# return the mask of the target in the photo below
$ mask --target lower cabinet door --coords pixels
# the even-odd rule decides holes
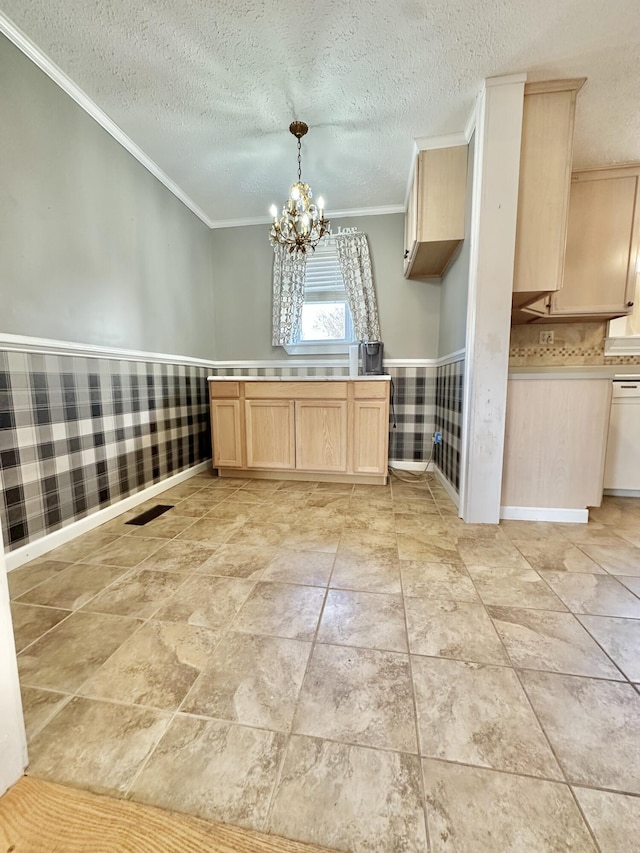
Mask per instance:
[[[245,407],[247,468],[279,469],[283,470],[295,468],[294,402],[286,400],[245,400]]]
[[[213,451],[213,462],[215,467],[243,467],[240,415],[240,400],[211,400],[212,441]]]
[[[347,472],[347,401],[318,401],[295,401],[296,440],[296,468],[300,470],[322,472]]]
[[[387,462],[387,448],[389,431],[386,401],[363,401],[355,400],[354,405],[353,473],[368,474],[386,474]]]

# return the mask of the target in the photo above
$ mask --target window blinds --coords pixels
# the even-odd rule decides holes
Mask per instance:
[[[321,245],[317,247],[315,252],[307,255],[306,261],[305,284],[305,291],[310,293],[322,291],[330,291],[336,293],[345,293],[344,283],[335,245]]]

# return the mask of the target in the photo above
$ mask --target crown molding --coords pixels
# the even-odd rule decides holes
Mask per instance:
[[[448,134],[430,137],[422,137],[414,139],[416,151],[432,150],[468,144],[475,130],[477,114],[479,94],[477,94],[462,131]]]
[[[350,210],[337,210],[333,211],[329,209],[325,211],[328,219],[334,219],[363,216],[371,216],[395,214],[404,214],[405,210],[405,205],[389,205],[369,208],[357,208]],[[261,216],[263,217],[211,221],[209,224],[212,229],[222,229],[226,228],[262,225],[270,225],[273,221],[272,216]]]
[[[519,83],[526,83],[527,79],[527,73],[525,72],[508,75],[503,75],[486,78],[484,82],[485,89],[486,88],[503,85],[511,85]]]
[[[464,131],[464,135],[467,141],[467,145],[469,143],[475,131],[477,122],[479,99],[479,94],[477,94],[474,100],[474,103],[467,120]]]
[[[102,109],[20,29],[0,10],[0,31],[56,84],[68,95],[116,141],[159,181],[180,201],[205,224],[211,228],[212,222],[205,212],[128,136],[124,132]]]
[[[533,94],[572,91],[576,92],[580,90],[587,80],[586,76],[578,78],[570,78],[527,82],[525,85],[525,94]]]
[[[418,151],[434,150],[439,149],[464,145],[469,143],[464,131],[444,135],[429,137],[421,137],[416,139],[415,142]]]
[[[413,182],[417,160],[418,150],[415,140],[412,147],[411,158],[404,200],[404,213],[408,210],[409,199]]]
[[[350,210],[344,210],[328,211],[329,216],[333,219],[363,216],[371,216],[397,214],[399,213],[404,214],[406,208],[401,204],[392,205],[364,208],[358,208]]]
[[[237,219],[217,220],[212,220],[208,223],[210,228],[213,230],[239,227],[254,226],[259,226],[270,225],[273,221],[273,217],[267,215],[267,216],[241,218]]]
[[[468,145],[475,130],[477,117],[479,95],[476,95],[473,106],[468,117],[463,131],[431,137],[419,137],[414,140],[409,171],[404,199],[403,212],[407,212],[410,193],[415,171],[415,167],[417,155],[420,151],[432,150],[463,145]]]

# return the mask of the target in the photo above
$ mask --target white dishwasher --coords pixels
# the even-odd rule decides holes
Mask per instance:
[[[640,376],[615,376],[613,383],[613,389],[604,478],[604,491],[612,493],[631,493],[640,496]]]

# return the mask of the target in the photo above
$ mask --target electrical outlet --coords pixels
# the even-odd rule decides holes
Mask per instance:
[[[539,345],[553,345],[555,335],[554,331],[541,330],[539,333]]]

